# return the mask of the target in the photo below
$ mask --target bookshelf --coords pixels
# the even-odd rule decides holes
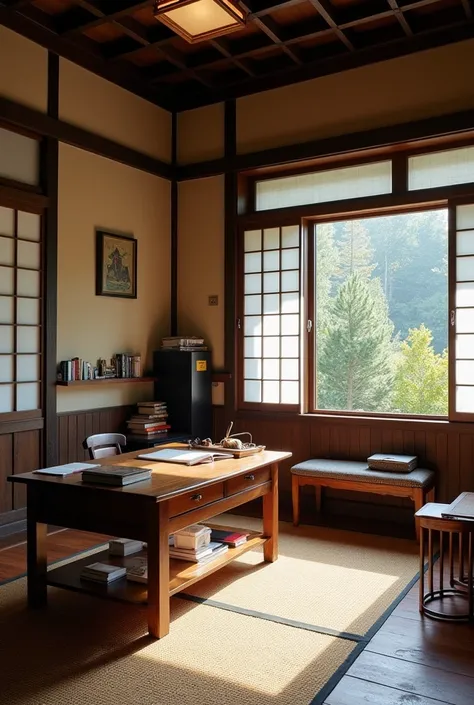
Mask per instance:
[[[61,380],[56,382],[56,386],[70,387],[74,386],[89,385],[112,384],[128,383],[129,384],[138,383],[155,382],[157,378],[153,377],[120,378],[114,377],[109,378],[81,380],[63,381]]]

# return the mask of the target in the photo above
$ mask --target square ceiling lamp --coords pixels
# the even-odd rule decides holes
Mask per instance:
[[[154,17],[169,27],[180,36],[190,43],[195,43],[232,32],[240,29],[245,26],[247,14],[234,2],[230,0],[155,0],[154,9]]]

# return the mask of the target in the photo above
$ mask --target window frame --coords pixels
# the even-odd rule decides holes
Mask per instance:
[[[341,167],[367,163],[387,158],[387,152],[382,152],[343,156],[335,155],[334,159],[326,158],[311,167],[301,165],[289,165],[239,174],[239,187],[246,196],[245,205],[237,219],[236,298],[236,409],[281,414],[301,414],[426,421],[474,421],[474,413],[457,412],[455,408],[455,327],[451,323],[451,314],[455,311],[456,275],[456,206],[474,203],[474,177],[471,183],[409,191],[408,186],[408,160],[410,156],[474,145],[473,136],[457,135],[446,141],[435,140],[392,148],[388,156],[392,161],[392,193],[379,196],[373,196],[255,212],[256,181],[312,171],[325,171],[336,165]],[[314,226],[319,223],[340,221],[349,219],[439,209],[448,208],[448,355],[448,414],[444,416],[315,409],[315,353],[314,253]],[[243,323],[244,302],[243,285],[243,233],[247,230],[296,225],[300,226],[300,245],[301,255],[300,288],[301,303],[300,320],[300,404],[296,405],[243,401],[244,386],[243,369],[243,327],[239,328],[239,321]],[[312,330],[305,335],[306,321],[312,322]]]

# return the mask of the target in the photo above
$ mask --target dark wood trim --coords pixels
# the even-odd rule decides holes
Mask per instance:
[[[168,110],[172,108],[173,102],[173,91],[163,86],[152,88],[144,81],[142,74],[131,66],[123,63],[108,62],[100,53],[91,51],[86,37],[66,37],[56,34],[56,27],[48,14],[28,3],[28,9],[20,14],[13,11],[10,7],[0,8],[0,23],[25,37],[44,47],[54,54],[61,56],[143,98],[151,103]]]
[[[57,396],[56,382],[57,376],[57,326],[58,218],[59,148],[58,140],[53,137],[47,137],[43,157],[43,186],[49,198],[49,206],[45,214],[43,254],[44,275],[43,273],[44,317],[44,371],[43,397],[45,424],[43,444],[43,458],[46,466],[56,465],[58,461]],[[54,119],[58,119],[59,101],[59,56],[49,53],[48,58],[48,116]]]
[[[178,135],[177,112],[172,112],[172,161],[173,177],[171,183],[171,210],[170,214],[171,244],[171,275],[170,327],[170,335],[176,335],[178,328],[178,183],[175,177],[177,164],[177,145]]]
[[[37,419],[28,419],[13,421],[7,423],[3,423],[3,419],[0,425],[0,435],[11,434],[18,433],[24,431],[28,431],[42,429],[44,428],[44,418],[39,418]]]
[[[304,65],[295,65],[273,74],[247,79],[236,84],[215,88],[208,93],[183,93],[176,101],[174,107],[179,111],[192,109],[213,103],[235,99],[240,97],[278,88],[291,84],[310,80],[364,66],[376,62],[383,61],[450,44],[472,38],[474,31],[474,24],[472,21],[452,28],[448,34],[444,28],[425,33],[409,39],[405,36],[397,40],[355,51],[346,52]]]
[[[0,119],[5,123],[30,130],[43,137],[52,138],[62,142],[110,159],[126,165],[166,179],[171,179],[173,175],[172,165],[94,133],[28,107],[22,105],[4,97],[0,97]]]
[[[399,194],[389,194],[336,201],[319,204],[291,207],[270,211],[265,211],[239,216],[239,223],[246,228],[276,227],[281,225],[292,225],[300,219],[307,219],[322,222],[345,220],[353,216],[359,216],[363,213],[365,217],[372,215],[380,215],[384,213],[410,211],[429,208],[446,207],[449,199],[474,195],[474,183],[453,186],[411,191]]]
[[[214,384],[221,383],[225,383],[231,381],[233,377],[232,373],[231,373],[224,371],[214,371],[211,376],[213,385]]]
[[[225,284],[224,297],[225,301],[224,320],[225,369],[233,376],[233,381],[225,386],[225,411],[228,421],[233,417],[236,400],[236,378],[235,374],[236,358],[236,293],[235,289],[236,275],[236,231],[238,207],[238,191],[237,174],[233,172],[226,172],[224,179],[224,231],[225,243],[224,276]],[[224,150],[225,158],[231,160],[235,158],[237,150],[236,117],[236,100],[225,102],[224,125]]]
[[[216,175],[233,171],[241,171],[283,164],[294,163],[305,160],[346,154],[379,148],[405,144],[437,137],[447,137],[474,130],[474,110],[467,110],[405,123],[305,142],[300,144],[288,145],[231,157],[226,155],[222,158],[194,164],[184,165],[177,168],[177,177],[179,181]]]
[[[23,190],[0,184],[0,205],[11,208],[38,214],[42,214],[49,204],[49,200],[46,196]]]

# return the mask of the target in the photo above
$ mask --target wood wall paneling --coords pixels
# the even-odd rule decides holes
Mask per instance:
[[[82,444],[85,438],[91,435],[99,433],[126,432],[126,420],[133,412],[133,406],[118,406],[91,410],[66,412],[58,414],[58,459],[60,463],[65,463],[85,460],[89,460],[87,452],[83,449]]]
[[[18,474],[30,472],[42,466],[41,449],[41,440],[42,430],[34,430],[24,431],[13,434],[13,470],[14,474]],[[26,507],[26,486],[15,484],[13,488],[13,509],[16,510]]]
[[[13,489],[11,484],[7,483],[7,477],[11,472],[13,453],[13,434],[4,434],[0,436],[0,514],[11,511],[13,508]]]

